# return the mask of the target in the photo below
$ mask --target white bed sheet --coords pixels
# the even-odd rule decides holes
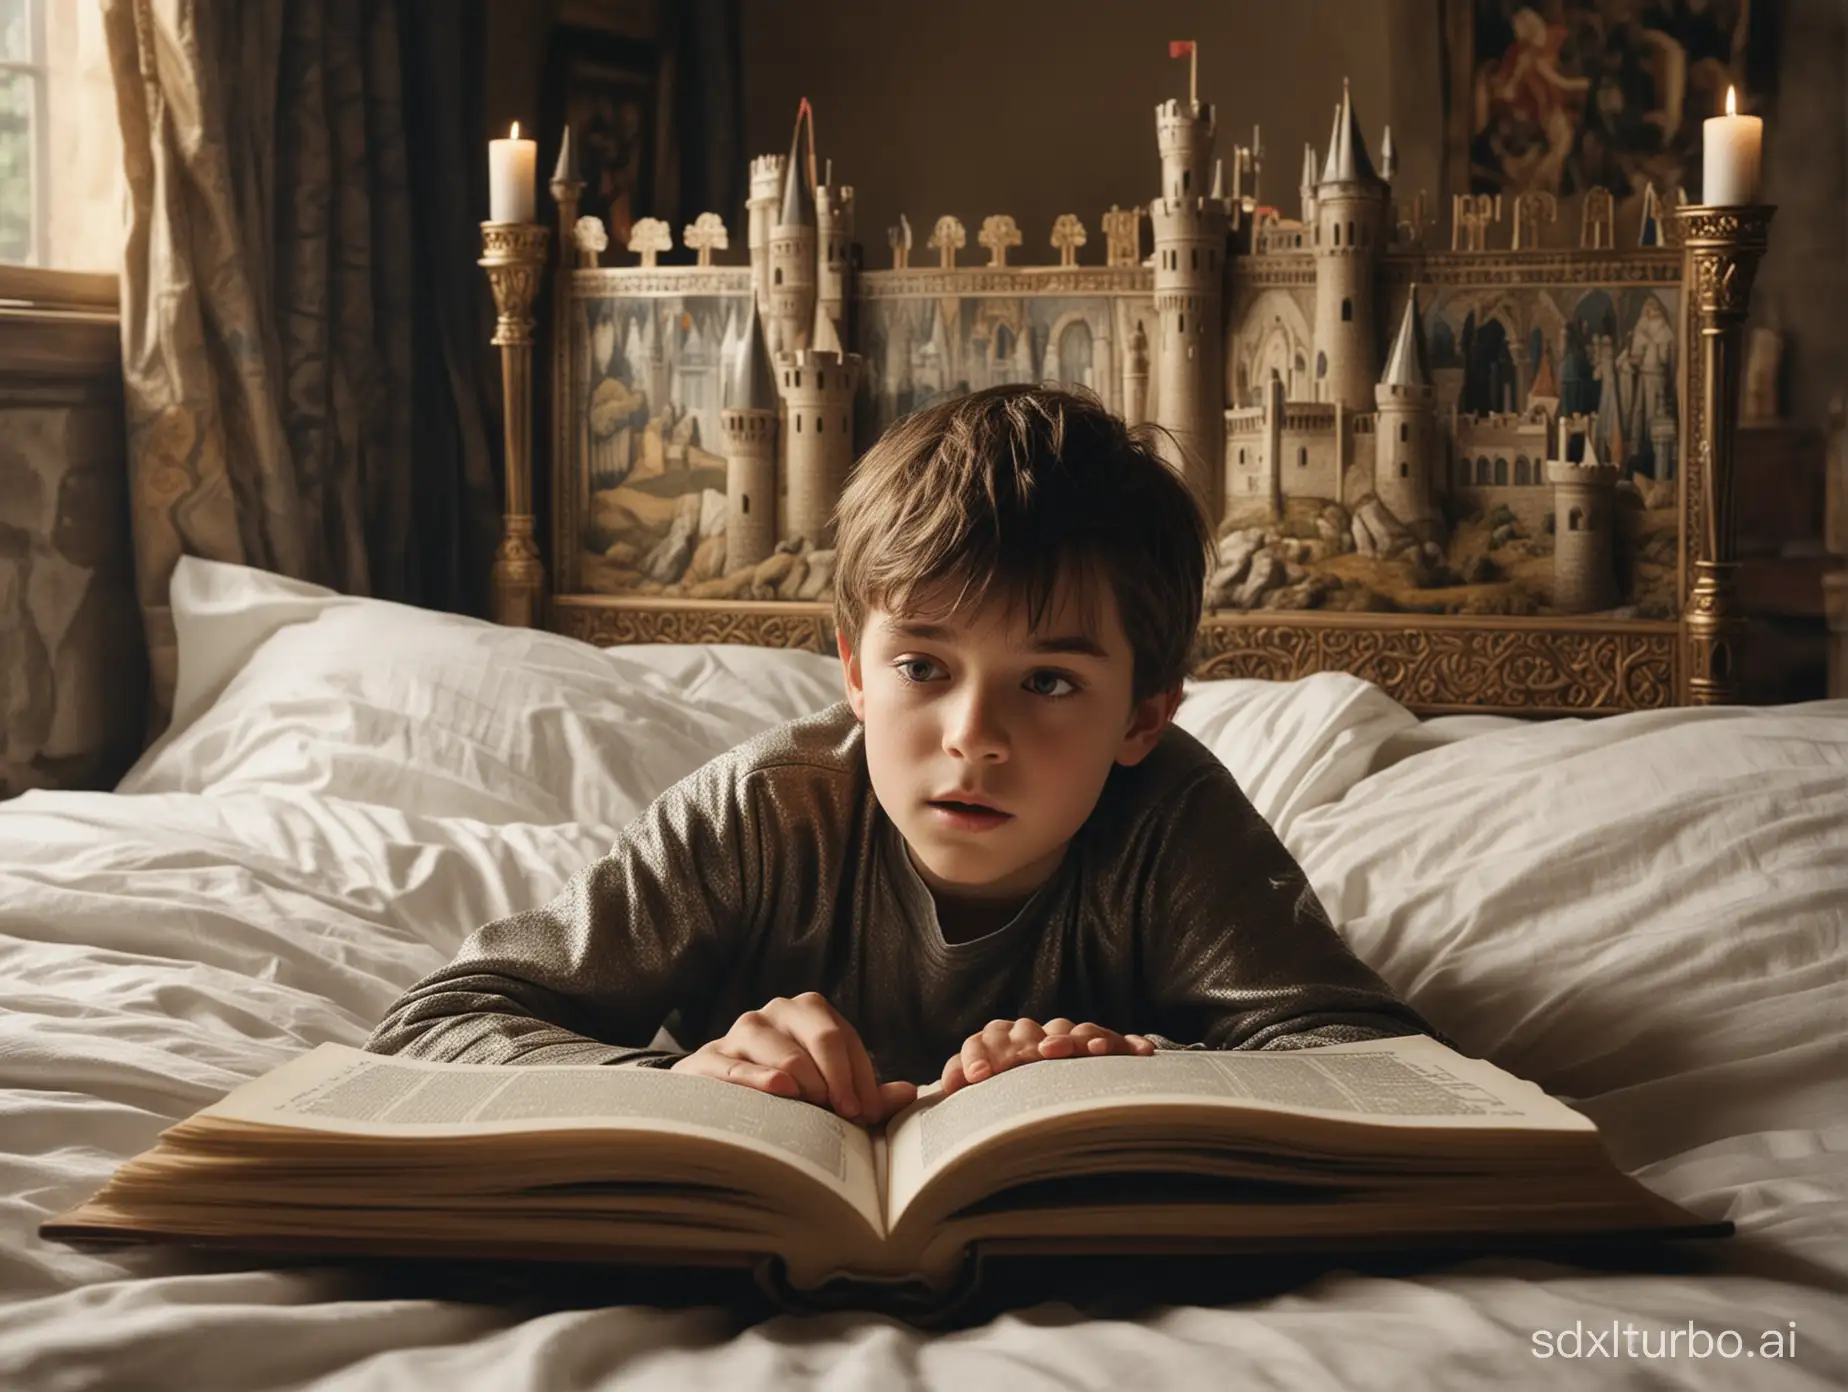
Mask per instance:
[[[1187,715],[1279,824],[1357,949],[1459,1041],[1576,1099],[1648,1183],[1704,1214],[1733,1218],[1742,1234],[1711,1275],[1605,1274],[1532,1261],[1478,1260],[1412,1279],[1335,1273],[1278,1298],[1095,1320],[1051,1301],[970,1330],[932,1335],[877,1316],[779,1317],[735,1335],[721,1312],[624,1307],[534,1315],[514,1307],[377,1297],[364,1272],[341,1266],[277,1272],[170,1250],[90,1255],[37,1239],[37,1223],[83,1198],[164,1126],[318,1042],[359,1042],[389,1001],[482,920],[540,900],[607,843],[613,824],[706,748],[831,697],[826,660],[742,650],[568,651],[541,634],[517,639],[570,690],[523,692],[550,713],[512,733],[478,720],[461,739],[437,687],[467,681],[469,658],[506,661],[504,631],[307,591],[249,572],[183,566],[191,591],[175,581],[183,680],[199,676],[177,729],[116,794],[28,793],[0,810],[0,1388],[84,1388],[1089,1387],[1830,1387],[1848,1382],[1848,1143],[1842,931],[1848,911],[1848,703],[1768,712],[1683,712],[1483,730],[1407,754],[1411,719],[1370,687],[1339,678],[1282,688],[1233,682],[1197,689]],[[1607,1328],[1614,1319],[1643,1329],[1798,1330],[1795,1359],[1535,1357],[1535,1332]],[[359,610],[348,667],[313,625]],[[396,665],[392,695],[341,687]],[[529,737],[555,757],[515,758]],[[396,720],[403,744],[372,740]]]

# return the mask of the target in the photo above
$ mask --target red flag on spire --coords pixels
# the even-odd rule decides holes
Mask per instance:
[[[1177,58],[1191,54],[1195,49],[1195,40],[1175,40],[1170,42],[1170,58]]]

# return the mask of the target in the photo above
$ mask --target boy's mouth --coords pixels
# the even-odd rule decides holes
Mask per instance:
[[[929,800],[928,805],[954,824],[969,826],[997,825],[1011,819],[1011,815],[986,804],[947,799]]]

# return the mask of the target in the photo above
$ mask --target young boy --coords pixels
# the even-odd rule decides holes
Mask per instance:
[[[1189,1049],[1289,1048],[1430,1031],[1337,937],[1302,872],[1217,758],[1172,722],[1200,614],[1210,529],[1180,477],[1093,399],[1051,389],[1004,385],[923,410],[895,424],[860,462],[837,507],[836,626],[847,700],[746,741],[667,789],[547,906],[488,924],[390,1009],[367,1048],[456,1061],[663,1066],[809,1101],[873,1125],[915,1099],[917,1084],[940,1079],[947,1093],[1034,1059]],[[638,1047],[665,1024],[688,1053]]]

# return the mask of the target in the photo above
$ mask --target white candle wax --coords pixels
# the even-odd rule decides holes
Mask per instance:
[[[1726,115],[1707,119],[1703,124],[1703,165],[1702,202],[1710,206],[1751,204],[1757,202],[1761,162],[1763,123],[1760,117],[1733,114],[1736,104],[1734,93],[1729,89]]]
[[[508,138],[490,140],[490,222],[530,222],[534,220],[536,150],[535,141],[519,138],[519,126],[515,121]]]

